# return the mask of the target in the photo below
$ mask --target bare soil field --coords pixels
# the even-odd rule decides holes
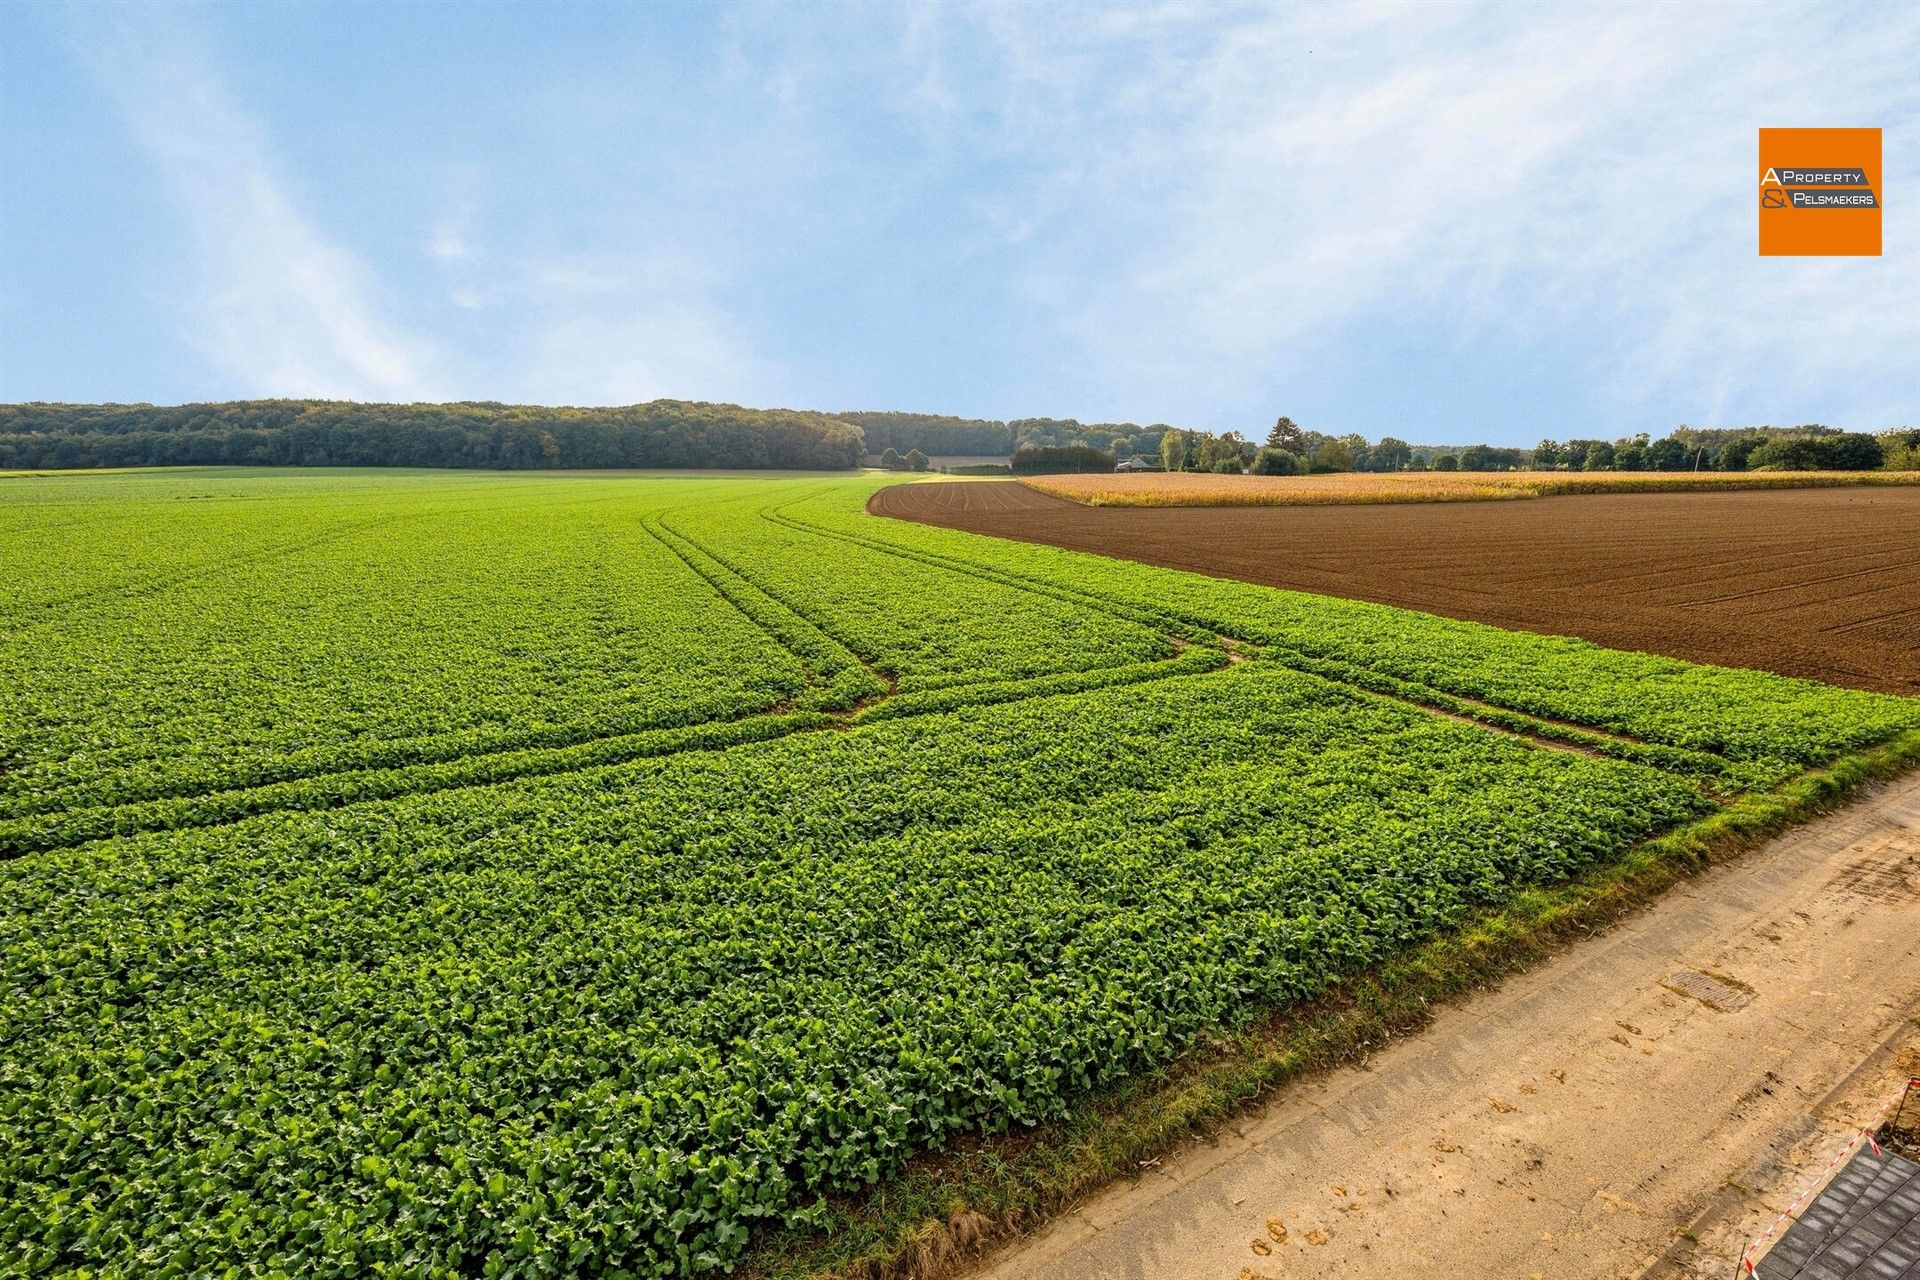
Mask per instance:
[[[1886,693],[1920,694],[1920,488],[1878,487],[1557,496],[1525,501],[1274,507],[1093,507],[1056,498],[1015,482],[913,483],[880,490],[868,505],[877,514],[1303,591],[1351,597],[1527,631],[1576,636],[1611,647],[1659,653],[1693,661],[1761,669]]]
[[[1046,493],[1095,506],[1278,506],[1506,500],[1595,493],[1719,491],[1920,485],[1920,471],[1817,472],[1496,472],[1346,473],[1286,477],[1192,473],[1122,473],[1028,476],[1021,482]]]

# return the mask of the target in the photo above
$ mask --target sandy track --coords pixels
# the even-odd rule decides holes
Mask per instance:
[[[1249,1280],[1297,1276],[1601,1277],[1729,1274],[1741,1240],[1793,1194],[1807,1165],[1885,1097],[1920,1010],[1920,776],[1911,776],[1677,888],[1631,920],[1438,1017],[1430,1028],[1353,1067],[1287,1090],[1214,1143],[1182,1152],[1134,1183],[1100,1194],[980,1269],[991,1280]],[[1725,1009],[1669,985],[1682,973],[1716,976],[1684,980]]]
[[[1009,482],[898,485],[878,492],[868,506],[880,514],[1288,588],[1359,598],[1523,630],[1580,636],[1600,644],[1725,665],[1744,666],[1889,692],[1920,694],[1920,486],[1755,492],[1597,495],[1496,502],[1276,508],[1089,508]]]

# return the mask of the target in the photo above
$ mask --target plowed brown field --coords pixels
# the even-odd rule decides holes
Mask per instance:
[[[1310,507],[1094,508],[1042,494],[1015,482],[909,483],[882,490],[868,504],[873,513],[1303,591],[1359,598],[1529,631],[1578,636],[1607,646],[1660,653],[1695,661],[1762,669],[1878,691],[1920,694],[1920,488],[1871,488],[1570,496],[1503,502]]]

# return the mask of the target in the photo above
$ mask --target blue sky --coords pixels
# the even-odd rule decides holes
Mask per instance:
[[[1326,432],[1504,443],[1706,425],[1818,421],[1872,429],[1920,422],[1920,5],[1229,5],[48,5],[0,5],[0,400],[203,400],[278,395],[613,404],[666,396],[819,409],[889,408],[990,417],[1050,415],[1262,432],[1279,412]],[[1760,260],[1755,251],[1754,132],[1760,125],[1877,125],[1885,129],[1885,258]]]

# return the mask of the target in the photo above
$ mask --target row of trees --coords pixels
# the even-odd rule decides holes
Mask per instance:
[[[1896,431],[1873,435],[1812,424],[1799,427],[1702,430],[1682,427],[1669,436],[1651,440],[1645,433],[1612,441],[1597,440],[1543,441],[1530,453],[1529,462],[1534,469],[1601,471],[1776,470],[1871,470],[1890,465],[1914,465],[1902,450],[1910,451],[1920,432]]]
[[[1534,448],[1417,446],[1390,436],[1373,443],[1356,434],[1330,436],[1303,428],[1283,415],[1258,447],[1234,431],[1218,435],[1167,428],[1157,455],[1164,470],[1282,475],[1415,470],[1460,471],[1554,470],[1677,471],[1705,469],[1837,470],[1920,469],[1920,430],[1902,429],[1871,435],[1814,424],[1794,428],[1677,429],[1669,436],[1653,440],[1645,433],[1610,441],[1592,439],[1544,440]]]
[[[221,464],[451,467],[504,469],[587,468],[852,469],[864,464],[865,444],[860,427],[823,413],[676,401],[610,408],[554,408],[481,403],[395,405],[279,400],[179,406],[30,404],[0,405],[0,469],[66,469],[96,467]]]
[[[1170,428],[1162,438],[1159,456],[1163,469],[1231,473],[1246,471],[1266,475],[1402,470],[1416,464],[1416,447],[1389,436],[1374,444],[1358,434],[1331,436],[1302,428],[1289,417],[1280,417],[1261,445],[1256,446],[1235,431],[1218,436]]]
[[[1393,437],[1329,436],[1280,417],[1259,446],[1233,430],[1219,435],[1158,425],[1084,424],[1072,419],[1032,418],[1003,422],[899,413],[818,413],[670,400],[613,408],[557,408],[481,403],[391,405],[320,401],[276,400],[178,406],[32,404],[0,405],[0,469],[65,469],[111,466],[242,464],[500,468],[640,468],[851,469],[879,450],[881,467],[925,471],[934,456],[1011,457],[1016,469],[1110,470],[1116,458],[1156,458],[1164,469],[1286,475],[1351,471],[1564,469],[1569,470],[1920,469],[1920,431],[1905,428],[1873,436],[1814,424],[1789,428],[1697,429],[1683,426],[1662,438],[1543,440],[1536,448],[1417,446]]]

